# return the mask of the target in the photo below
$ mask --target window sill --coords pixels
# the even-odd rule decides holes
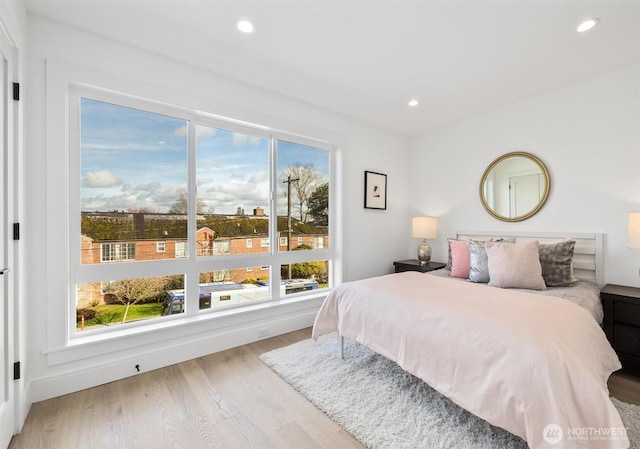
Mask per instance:
[[[170,347],[178,348],[183,345],[193,343],[200,339],[209,338],[218,334],[232,333],[257,327],[264,327],[264,321],[286,319],[287,314],[308,313],[312,310],[316,312],[324,299],[329,293],[331,289],[324,289],[320,292],[300,295],[248,306],[210,312],[203,312],[194,316],[184,317],[180,316],[150,323],[146,323],[117,330],[72,338],[65,347],[49,348],[41,352],[47,356],[48,365],[52,366],[100,357],[114,352],[143,350],[149,352],[166,349]]]

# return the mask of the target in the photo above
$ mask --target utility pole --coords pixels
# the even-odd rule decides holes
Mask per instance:
[[[282,182],[287,184],[287,197],[288,201],[287,208],[287,227],[288,225],[287,234],[288,235],[287,242],[287,251],[291,251],[292,226],[291,219],[291,183],[299,181],[299,178],[292,179],[290,174],[287,179]],[[291,264],[288,264],[288,279],[291,279]]]

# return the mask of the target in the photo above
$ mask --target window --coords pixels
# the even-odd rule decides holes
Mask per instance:
[[[175,257],[178,258],[186,258],[187,256],[187,242],[185,241],[176,241],[175,244]]]
[[[100,283],[100,294],[103,295],[109,292],[109,290],[114,282],[115,281],[105,281]]]
[[[177,315],[189,319],[224,308],[248,306],[330,286],[329,266],[334,256],[330,248],[329,201],[332,149],[327,143],[170,105],[83,86],[72,87],[69,108],[71,168],[69,208],[71,213],[70,240],[72,247],[70,288],[75,294],[68,303],[83,320],[83,326],[72,326],[71,339],[82,333],[105,333],[124,325],[140,327],[145,320],[162,321]],[[312,241],[323,244],[302,245],[305,234]]]
[[[218,240],[214,241],[213,252],[214,255],[218,255],[231,254],[231,247],[230,243],[231,243],[229,239],[224,239],[226,240]]]
[[[135,260],[135,243],[100,243],[101,262],[118,262]]]

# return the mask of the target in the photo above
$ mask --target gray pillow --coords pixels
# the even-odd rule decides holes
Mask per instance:
[[[546,285],[549,287],[568,286],[578,280],[573,276],[572,261],[575,245],[575,240],[566,240],[561,242],[550,244],[540,244],[538,248],[539,252],[540,261],[542,268],[542,275]]]
[[[470,240],[469,244],[470,264],[469,280],[473,282],[482,283],[488,283],[490,279],[488,265],[488,259],[485,247],[485,241],[480,241]]]
[[[469,280],[478,283],[488,283],[490,280],[488,264],[488,258],[485,246],[485,241],[470,240],[469,244],[470,260],[470,267]],[[497,238],[491,240],[507,243],[515,243],[515,238]]]

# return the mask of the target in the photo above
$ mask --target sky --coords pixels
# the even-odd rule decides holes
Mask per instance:
[[[82,97],[81,104],[81,211],[114,211],[145,210],[157,212],[167,212],[182,194],[186,194],[188,178],[187,164],[188,157],[187,120],[115,105]],[[198,124],[197,130],[196,177],[198,197],[211,212],[234,214],[239,206],[249,215],[255,207],[262,207],[268,215],[269,181],[269,140]],[[278,141],[278,176],[284,179],[284,170],[294,163],[311,164],[329,180],[329,151],[284,141]],[[278,214],[286,213],[286,186],[278,178]]]

